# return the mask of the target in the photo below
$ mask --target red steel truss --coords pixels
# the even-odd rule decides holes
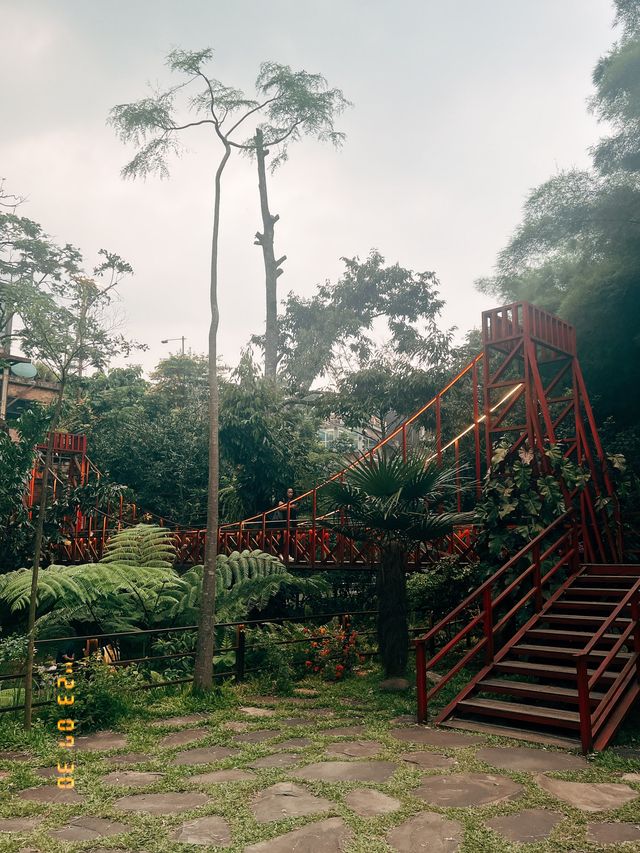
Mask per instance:
[[[482,314],[483,349],[437,394],[362,457],[372,456],[388,445],[406,454],[416,445],[433,447],[432,458],[457,466],[459,483],[471,474],[478,489],[497,442],[506,440],[513,452],[523,447],[539,451],[560,443],[566,456],[589,468],[590,484],[580,495],[581,546],[588,560],[616,559],[621,550],[616,531],[600,509],[604,498],[612,498],[613,492],[592,411],[576,355],[575,331],[568,323],[523,301],[487,311]],[[220,526],[218,547],[221,553],[257,548],[281,556],[285,562],[311,568],[366,565],[376,561],[376,552],[322,526],[327,512],[324,499],[327,484],[344,476],[348,467],[294,499],[298,518],[292,519],[291,504],[268,508],[252,517]],[[204,557],[205,530],[187,529],[123,503],[104,513],[97,510],[79,514],[67,529],[68,536],[60,557],[73,562],[99,558],[112,531],[143,519],[175,529],[181,563],[200,563]],[[473,530],[455,530],[444,544],[417,547],[409,560],[414,567],[429,562],[444,550],[466,554],[472,549]],[[81,451],[85,467],[82,482],[100,475]],[[78,436],[59,439],[70,447]],[[278,521],[276,513],[283,508],[287,518]],[[458,490],[458,507],[462,507],[462,489]],[[573,496],[565,494],[568,506]]]

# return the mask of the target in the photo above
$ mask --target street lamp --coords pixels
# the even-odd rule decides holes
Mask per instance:
[[[181,341],[181,355],[184,356],[185,354],[185,340],[186,340],[185,336],[169,339],[164,339],[160,342],[163,344],[166,344],[170,342],[177,341]]]

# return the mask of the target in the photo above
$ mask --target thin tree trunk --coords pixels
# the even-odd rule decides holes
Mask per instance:
[[[262,247],[265,271],[266,314],[264,352],[265,364],[265,378],[276,379],[278,359],[277,279],[282,272],[280,266],[286,259],[285,255],[276,261],[274,246],[274,227],[280,216],[270,214],[268,202],[265,161],[269,151],[264,147],[263,133],[259,128],[255,135],[256,155],[258,170],[258,181],[263,228],[263,232],[257,232],[255,236],[255,244]]]
[[[60,387],[49,429],[41,487],[35,535],[34,552],[27,632],[28,642],[25,682],[24,728],[29,731],[32,721],[33,681],[33,674],[35,651],[35,622],[37,607],[37,592],[38,578],[41,559],[47,501],[49,474],[52,462],[55,433],[60,417],[65,386],[65,376],[61,380]]]
[[[378,640],[380,657],[386,678],[402,677],[406,671],[408,656],[408,614],[406,588],[406,553],[402,543],[393,542],[381,548],[381,560],[377,576],[378,614]]]
[[[194,691],[203,691],[211,689],[213,682],[213,658],[215,642],[215,615],[218,520],[219,455],[218,442],[219,408],[217,365],[217,334],[219,315],[217,295],[218,275],[218,251],[220,215],[221,177],[231,152],[230,146],[225,143],[225,152],[216,171],[215,182],[214,213],[211,255],[210,290],[211,319],[209,337],[209,462],[206,544],[203,572],[202,593],[198,625],[198,633],[194,673]]]

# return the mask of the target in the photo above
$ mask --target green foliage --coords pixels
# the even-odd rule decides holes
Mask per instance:
[[[622,25],[622,37],[597,64],[593,76],[596,92],[590,106],[611,132],[594,148],[592,170],[569,170],[559,173],[532,191],[526,203],[523,220],[499,256],[495,276],[479,283],[482,289],[508,301],[526,299],[557,313],[576,325],[580,360],[600,423],[611,417],[618,432],[633,428],[640,417],[640,397],[634,390],[640,382],[640,339],[637,333],[637,319],[640,314],[640,95],[640,18],[637,0],[616,0],[617,21]],[[633,464],[640,471],[640,456],[634,455]],[[608,430],[614,442],[615,430]]]
[[[375,250],[363,261],[358,258],[342,258],[346,268],[343,276],[334,286],[329,283],[318,286],[316,295],[308,299],[289,294],[285,303],[285,312],[281,320],[282,376],[292,389],[299,392],[307,392],[316,378],[326,375],[341,353],[357,363],[358,369],[375,365],[377,350],[373,336],[373,325],[384,317],[390,336],[387,349],[394,356],[418,358],[423,366],[438,366],[448,354],[451,332],[440,332],[436,322],[444,303],[439,297],[437,278],[433,272],[415,272],[396,265],[385,266],[385,259]]]
[[[20,634],[13,634],[0,640],[0,668],[4,673],[9,669],[22,668],[27,657],[27,652],[28,640],[26,635]]]
[[[433,512],[426,504],[434,505],[453,493],[456,487],[457,473],[455,468],[444,468],[424,455],[411,455],[404,461],[400,452],[385,454],[381,453],[356,462],[346,473],[344,481],[334,480],[327,488],[329,505],[334,512],[341,511],[348,515],[344,524],[326,522],[327,526],[360,540],[373,542],[384,546],[394,542],[401,542],[408,548],[412,543],[433,541],[445,535],[457,524],[469,523],[471,514],[452,512]]]
[[[140,524],[133,528],[121,530],[112,537],[108,543],[100,564],[116,564],[129,568],[141,568],[170,569],[175,559],[175,548],[173,534],[164,528],[155,527],[150,525]]]
[[[426,570],[410,574],[407,581],[407,592],[409,607],[413,614],[413,620],[415,625],[424,625],[424,617],[428,615],[437,620],[446,615],[474,590],[482,581],[485,573],[482,566],[462,559],[456,555],[444,555],[434,564],[429,566]]]
[[[98,654],[85,659],[74,667],[73,677],[75,681],[74,694],[73,717],[78,728],[85,731],[95,728],[105,728],[116,724],[137,713],[146,703],[144,692],[137,691],[145,682],[135,664],[119,667],[113,667],[105,663]],[[44,717],[54,723],[59,719],[61,713],[57,705],[46,710]]]
[[[37,627],[40,636],[62,636],[78,627],[81,633],[94,631],[98,633],[175,625],[195,624],[201,598],[203,566],[194,567],[181,576],[173,568],[175,549],[171,534],[164,528],[141,524],[114,534],[104,557],[99,563],[67,566],[50,566],[40,572],[37,589],[38,615]],[[216,621],[225,622],[245,618],[249,609],[263,609],[271,598],[283,590],[320,595],[327,585],[321,578],[294,578],[277,558],[260,551],[243,551],[217,557]],[[27,610],[31,586],[31,570],[22,569],[0,577],[0,602],[9,610],[11,620]]]
[[[587,471],[572,461],[565,458],[560,445],[551,446],[544,453],[550,469],[546,474],[540,459],[529,451],[521,448],[516,459],[509,454],[509,447],[505,444],[497,447],[492,460],[492,466],[486,477],[481,498],[476,507],[476,515],[483,528],[481,542],[486,546],[490,557],[503,559],[514,554],[567,510],[562,488],[563,483],[569,492],[582,491],[591,477]]]
[[[11,424],[17,432],[17,441],[13,441],[7,432],[0,428],[0,571],[12,570],[25,563],[33,551],[33,526],[24,502],[24,497],[35,457],[35,447],[45,436],[49,419],[45,410],[35,404]]]

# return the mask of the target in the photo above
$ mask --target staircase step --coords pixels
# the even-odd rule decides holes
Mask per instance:
[[[630,587],[621,588],[608,586],[598,587],[587,587],[573,584],[569,589],[569,592],[572,597],[585,598],[593,598],[597,600],[604,598],[613,598],[622,599],[625,594],[629,592]]]
[[[540,615],[540,621],[553,625],[563,625],[572,630],[574,626],[581,627],[599,627],[606,618],[605,616],[601,616],[585,614],[569,614],[545,613]],[[616,626],[628,625],[631,619],[620,617],[615,622]]]
[[[623,586],[628,589],[637,581],[640,577],[635,577],[631,575],[600,575],[590,574],[576,577],[573,582],[572,586],[581,585],[594,586],[601,583],[608,585]]]
[[[527,643],[531,640],[558,640],[572,642],[581,642],[584,646],[593,635],[594,632],[574,630],[572,625],[568,630],[540,628],[531,629],[526,634],[524,639]],[[613,642],[617,641],[621,635],[614,633],[604,633],[601,638]]]
[[[582,613],[591,610],[603,613],[611,613],[617,602],[614,601],[608,602],[585,600],[571,600],[560,598],[554,602],[553,607],[554,611],[560,608],[572,611],[578,610]]]
[[[533,676],[543,679],[571,681],[577,679],[577,671],[575,666],[554,665],[536,662],[504,659],[494,664],[494,670],[499,672],[529,676]],[[605,671],[600,678],[603,682],[609,682],[614,680],[618,677],[618,673],[610,671]],[[595,668],[589,668],[587,672],[591,675],[595,672]]]
[[[588,576],[594,575],[599,576],[615,576],[634,577],[640,580],[640,565],[632,563],[624,564],[584,564],[584,574]]]
[[[480,698],[470,698],[458,703],[457,710],[484,716],[498,717],[530,723],[534,723],[558,727],[574,729],[579,728],[579,712],[563,710],[553,707],[544,707]]]
[[[492,678],[485,678],[478,685],[478,689],[483,692],[497,693],[534,699],[547,699],[557,702],[575,704],[578,700],[578,689],[560,687],[553,685],[514,681],[506,679]],[[604,693],[592,691],[590,695],[592,701],[595,705],[604,697]]]
[[[566,749],[575,750],[581,746],[577,738],[559,736],[523,729],[519,729],[497,723],[490,723],[482,721],[472,721],[453,716],[439,723],[441,727],[450,728],[459,730],[483,733],[534,743]]]
[[[510,648],[510,652],[519,655],[527,655],[536,657],[567,658],[573,658],[578,650],[574,648],[555,646],[534,645],[521,643]],[[588,654],[590,658],[604,658],[609,652],[602,650],[594,650]],[[618,652],[615,657],[616,660],[627,659],[631,657],[631,653]]]

